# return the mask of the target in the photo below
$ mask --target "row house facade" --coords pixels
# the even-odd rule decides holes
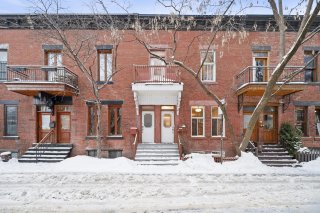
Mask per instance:
[[[150,43],[152,47],[149,52],[138,41],[133,39],[131,30],[124,31],[123,37],[117,48],[107,36],[111,35],[105,30],[87,28],[82,30],[85,34],[96,33],[98,40],[91,46],[94,50],[93,76],[98,85],[105,85],[100,92],[102,107],[101,121],[102,127],[102,145],[103,155],[107,157],[122,156],[134,159],[136,150],[136,143],[179,143],[181,153],[200,152],[209,152],[220,149],[220,140],[224,140],[224,150],[227,156],[235,156],[228,129],[222,117],[217,103],[208,96],[190,74],[178,66],[164,64],[159,58],[150,53],[154,52],[157,56],[170,59],[172,51],[172,40],[167,31],[161,29]],[[73,145],[71,156],[90,154],[94,154],[96,147],[96,125],[97,121],[95,99],[89,82],[86,77],[68,56],[65,45],[50,38],[44,39],[40,29],[34,28],[29,15],[1,15],[0,44],[0,151],[10,151],[20,156],[34,143],[38,143],[49,134],[53,136],[52,143],[67,143]],[[246,36],[240,40],[236,37],[223,42],[223,31],[209,48],[205,40],[193,40],[199,33],[203,33],[203,22],[211,18],[204,16],[198,17],[199,23],[191,30],[178,31],[176,57],[195,70],[199,69],[202,59],[208,54],[199,73],[202,83],[227,103],[227,111],[239,142],[242,137],[255,106],[263,94],[268,80],[279,60],[279,32],[275,30],[265,30],[267,23],[273,22],[273,16],[254,15],[240,18],[247,32]],[[320,35],[318,34],[301,46],[288,65],[280,78],[272,98],[262,114],[252,136],[252,141],[266,143],[279,143],[279,126],[286,121],[293,124],[303,132],[302,142],[309,147],[320,147],[320,61],[317,56],[320,50]],[[288,16],[290,28],[286,33],[286,44],[287,48],[294,42],[300,21]],[[294,71],[301,68],[302,72],[293,77],[289,83],[282,85]],[[320,24],[318,16],[310,31]],[[116,63],[120,71],[113,75]],[[150,15],[139,17],[156,17]]]

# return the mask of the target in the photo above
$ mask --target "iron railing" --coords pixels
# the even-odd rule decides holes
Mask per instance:
[[[134,65],[134,77],[135,83],[180,83],[181,81],[179,67],[177,66],[172,65],[162,66],[139,65]]]
[[[44,67],[40,66],[24,66],[8,65],[7,68],[7,81],[28,82],[56,82],[68,84],[75,88],[78,88],[78,76],[65,67],[49,66]]]
[[[299,152],[299,150],[296,154],[296,159],[300,162],[307,162],[317,159],[319,156],[320,158],[320,149],[318,148],[312,148],[310,149],[305,150],[307,151],[303,151]]]
[[[40,141],[40,143],[39,141],[35,147],[34,145],[34,149],[36,153],[35,158],[36,156],[36,162],[38,162],[38,158],[41,157],[42,154],[44,154],[44,152],[46,149],[46,144],[51,143],[49,144],[54,143],[55,143],[55,129],[51,129]]]
[[[7,80],[7,62],[5,61],[0,61],[0,80]]]
[[[266,82],[270,79],[272,74],[276,67],[272,66],[249,66],[243,70],[235,77],[236,83],[237,88],[238,88],[245,84],[250,83],[261,83]],[[280,77],[279,76],[278,82],[282,82],[297,83],[305,82],[305,71],[304,67],[292,66],[288,67],[285,67],[283,72]]]

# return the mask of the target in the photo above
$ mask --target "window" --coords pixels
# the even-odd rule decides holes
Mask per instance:
[[[122,110],[120,105],[116,106],[109,106],[109,134],[110,136],[121,135],[122,133],[121,128],[121,124]]]
[[[108,50],[98,50],[98,61],[99,59],[98,66],[99,64],[98,71],[98,77],[99,81],[112,81],[112,72],[113,74],[112,68],[113,58],[112,53],[112,49]]]
[[[151,79],[149,80],[160,81],[164,81],[166,69],[164,61],[152,55],[150,55],[150,66],[152,66],[150,71],[151,71],[150,75]],[[166,54],[165,50],[152,50],[152,53],[164,59],[166,58]]]
[[[304,56],[304,62],[306,66],[305,73],[305,82],[312,82],[316,81],[316,67],[317,63],[316,59],[318,58],[314,58],[315,52],[309,51],[305,51]]]
[[[298,109],[297,107],[295,111],[296,119],[296,123],[295,125],[297,129],[301,130],[301,131],[303,134],[303,136],[307,136],[307,107],[298,107]]]
[[[200,52],[201,56],[201,63],[204,61],[201,71],[201,77],[202,81],[216,81],[216,68],[215,53],[212,49],[211,51],[202,51]]]
[[[57,67],[61,67],[62,65],[62,55],[61,51],[57,50],[53,51],[48,51],[46,52],[46,56],[47,60],[46,61],[46,65],[51,66]],[[59,77],[59,73],[63,72],[63,70],[48,70],[47,73],[48,81],[56,81]]]
[[[252,79],[249,80],[252,80],[254,82],[263,82],[268,80],[267,65],[268,67],[268,52],[253,52],[253,64],[252,75]]]
[[[224,136],[224,119],[222,119],[222,117],[219,112],[220,111],[219,107],[213,106],[211,109],[211,135],[214,136]]]
[[[57,50],[55,51],[47,51],[46,54],[47,59],[46,61],[46,65],[51,66],[62,66],[62,55],[61,51],[57,51]]]
[[[15,105],[5,105],[5,122],[4,127],[5,125],[5,131],[4,135],[7,136],[17,136],[17,106]]]
[[[92,136],[96,135],[97,119],[97,106],[95,105],[88,105],[88,136]]]
[[[6,80],[7,78],[7,51],[5,50],[0,50],[0,80]]]
[[[192,129],[192,136],[197,137],[205,136],[204,135],[204,107],[202,106],[192,106],[191,111]]]
[[[315,110],[315,119],[316,125],[315,123],[316,127],[316,135],[319,136],[320,136],[320,107],[316,107]]]

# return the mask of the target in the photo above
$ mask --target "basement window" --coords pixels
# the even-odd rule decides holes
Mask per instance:
[[[111,158],[115,158],[122,157],[122,150],[108,150],[108,157]]]

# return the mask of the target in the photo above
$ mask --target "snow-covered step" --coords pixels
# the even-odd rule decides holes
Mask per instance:
[[[180,158],[179,152],[177,144],[139,144],[137,148],[135,159],[139,164],[144,165],[177,165]]]
[[[44,143],[46,144],[41,144],[38,148],[34,147],[38,144],[33,144],[25,153],[22,157],[18,159],[19,162],[26,163],[47,162],[59,162],[67,158],[69,155],[72,149],[72,144],[59,144],[61,143],[54,144],[50,144]]]
[[[297,165],[298,161],[291,156],[281,144],[268,144],[262,146],[262,152],[258,153],[258,157],[261,162],[269,166],[280,167],[292,167]]]

